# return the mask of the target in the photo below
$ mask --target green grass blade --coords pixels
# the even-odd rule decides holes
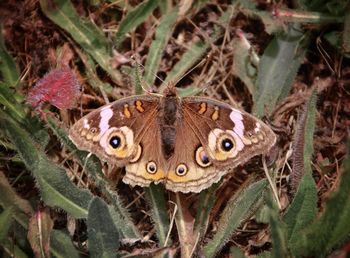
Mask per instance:
[[[209,222],[209,218],[210,212],[214,204],[216,199],[215,192],[219,184],[215,184],[206,190],[201,192],[199,198],[197,212],[195,220],[194,231],[194,235],[199,235],[200,239],[204,236],[208,226]]]
[[[246,86],[251,94],[255,95],[256,90],[255,86],[255,82],[257,74],[257,69],[253,66],[252,59],[253,59],[252,54],[252,50],[251,46],[247,43],[246,39],[242,37],[238,37],[233,43],[233,69],[234,73]]]
[[[299,237],[298,241],[294,244],[295,255],[306,257],[323,257],[333,249],[341,244],[346,240],[349,239],[350,231],[350,151],[350,145],[348,142],[347,149],[347,158],[344,160],[342,168],[342,174],[338,188],[331,196],[326,203],[324,212],[317,221],[304,230],[303,234]]]
[[[145,71],[144,78],[145,82],[149,85],[153,85],[155,78],[154,74],[158,71],[158,68],[161,61],[162,55],[167,43],[171,37],[176,20],[178,16],[178,8],[174,8],[169,14],[163,16],[159,23],[158,27],[155,34],[155,38],[152,42],[149,51],[145,66]]]
[[[165,194],[164,189],[160,185],[156,185],[152,184],[150,187],[144,188],[146,195],[147,200],[151,208],[152,215],[151,217],[154,223],[155,228],[157,233],[157,237],[159,241],[159,246],[164,246],[169,229],[169,219],[168,217],[166,203],[164,195]]]
[[[12,57],[8,52],[6,49],[2,35],[2,31],[0,34],[0,74],[3,82],[11,86],[16,86],[20,80],[20,76],[18,68],[15,62]],[[1,30],[3,26],[0,26]]]
[[[34,213],[34,211],[30,203],[26,200],[21,198],[15,191],[12,187],[3,173],[4,172],[0,172],[0,205],[1,205],[3,209],[12,209],[13,211],[13,216],[14,218],[22,227],[27,228],[29,220],[29,216]]]
[[[69,0],[54,0],[50,1],[46,0],[40,0],[41,8],[45,15],[64,30],[69,33],[72,38],[88,53],[92,56],[97,63],[110,75],[113,80],[117,81],[121,81],[121,75],[117,70],[113,69],[110,63],[112,53],[111,50],[111,45],[101,30],[85,18],[78,16],[72,4]]]
[[[299,126],[305,127],[299,130],[301,135],[296,134],[295,141],[299,141],[298,143],[294,142],[294,152],[300,152],[303,154],[298,162],[303,163],[304,173],[295,196],[292,203],[286,212],[283,219],[287,227],[287,234],[290,247],[293,252],[293,243],[299,239],[301,231],[315,219],[317,211],[317,191],[315,182],[312,176],[311,160],[313,152],[313,139],[315,124],[316,103],[317,97],[315,93],[311,97],[311,98],[305,111],[307,117],[305,123]],[[298,169],[295,165],[292,169]],[[296,171],[292,172],[296,174]]]
[[[158,5],[159,0],[150,0],[143,2],[127,13],[126,17],[122,20],[119,26],[118,31],[116,34],[116,42],[118,47],[122,43],[125,38],[127,33],[134,29],[143,22],[151,15],[154,10]]]
[[[87,220],[88,242],[88,249],[91,257],[115,257],[117,251],[119,247],[119,235],[118,230],[115,226],[107,205],[101,198],[95,197],[91,202],[89,208],[89,212]]]
[[[51,233],[50,244],[50,251],[53,256],[59,258],[64,258],[68,257],[73,258],[78,258],[80,257],[77,250],[75,248],[70,238],[67,234],[62,231],[54,229]]]
[[[214,257],[216,253],[220,250],[229,239],[234,232],[243,221],[247,219],[251,216],[252,212],[262,198],[263,193],[267,185],[267,180],[264,179],[252,184],[242,191],[235,195],[229,200],[227,205],[223,212],[218,225],[218,230],[214,236],[209,242],[203,249],[205,257]]]
[[[291,29],[288,34],[282,34],[278,35],[273,39],[265,50],[263,55],[259,62],[258,73],[256,84],[258,90],[253,97],[255,105],[254,112],[258,117],[264,116],[266,110],[268,114],[270,114],[279,100],[284,98],[290,91],[292,83],[303,60],[307,48],[301,47],[299,46],[304,35],[295,29]]]
[[[209,42],[205,41],[199,41],[191,46],[183,55],[179,61],[168,74],[165,81],[160,88],[160,92],[162,92],[169,82],[177,82],[181,77],[183,75],[201,59],[210,46],[211,46]],[[224,26],[229,23],[229,22],[232,17],[233,7],[229,7],[227,11],[225,11],[219,19],[218,22]],[[214,31],[210,37],[209,41],[214,42],[222,35],[223,31],[223,27],[219,26],[214,26]]]
[[[270,257],[275,258],[286,257],[291,257],[289,253],[287,245],[286,232],[286,227],[279,217],[279,210],[272,196],[272,192],[266,194],[265,203],[266,201],[267,210],[267,214],[272,243],[272,249],[270,255]]]
[[[13,219],[13,210],[10,206],[9,208],[2,209],[4,210],[0,213],[0,244],[4,243],[7,238],[11,225],[12,227]]]
[[[4,105],[8,110],[8,113],[10,116],[18,121],[20,121],[25,118],[26,115],[23,108],[23,105],[19,105],[19,104],[14,95],[18,95],[19,94],[13,92],[8,88],[9,84],[4,83],[0,82],[0,104]]]
[[[24,251],[17,245],[13,245],[15,244],[11,241],[9,240],[2,244],[2,249],[5,249],[7,252],[8,256],[4,255],[4,257],[9,257],[22,258],[26,258],[28,257]]]
[[[28,133],[18,124],[11,119],[7,117],[5,113],[0,112],[0,128],[7,136],[16,147],[19,154],[26,166],[32,173],[40,190],[44,202],[48,205],[62,208],[76,218],[86,218],[88,205],[92,197],[91,193],[85,190],[77,188],[68,178],[65,171],[49,160],[43,151],[39,149]]]
[[[344,31],[342,34],[342,46],[344,50],[345,53],[350,53],[350,5],[347,5],[349,6],[345,9],[347,10],[345,15],[344,24]]]

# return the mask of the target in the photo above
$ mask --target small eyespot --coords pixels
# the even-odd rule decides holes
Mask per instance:
[[[227,138],[224,138],[221,143],[221,146],[223,150],[227,152],[231,151],[231,150],[234,146],[234,145],[231,139]]]
[[[93,127],[89,129],[89,133],[92,134],[98,133],[97,132],[97,128],[95,127]]]
[[[202,167],[207,167],[211,165],[211,163],[208,156],[204,150],[202,146],[201,145],[198,149],[197,147],[195,159],[198,165],[200,165]]]
[[[184,176],[187,172],[188,170],[186,165],[184,164],[179,164],[176,169],[176,174],[179,176]]]
[[[147,172],[151,174],[155,174],[157,171],[157,166],[155,162],[151,161],[147,163],[146,168]]]
[[[118,148],[120,146],[121,140],[119,136],[112,136],[109,141],[110,146],[114,149]]]

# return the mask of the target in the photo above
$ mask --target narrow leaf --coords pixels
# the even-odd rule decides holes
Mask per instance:
[[[151,208],[152,215],[151,217],[154,223],[155,229],[156,227],[157,237],[159,241],[159,246],[164,246],[169,228],[169,219],[168,217],[166,203],[164,195],[165,194],[164,189],[159,185],[155,185],[153,184],[149,187],[144,189],[146,194],[146,197]]]
[[[1,206],[5,209],[12,209],[13,211],[13,216],[16,221],[22,226],[26,229],[28,224],[29,219],[28,215],[29,216],[34,213],[34,211],[31,205],[27,200],[23,199],[18,195],[9,183],[3,172],[0,172],[0,202]]]
[[[20,75],[19,76],[19,71],[17,66],[14,60],[10,54],[8,52],[5,46],[4,41],[2,36],[2,32],[0,32],[0,79],[2,76],[2,81],[8,85],[11,86],[15,86],[18,84]]]
[[[4,209],[0,215],[0,244],[5,242],[6,239],[10,228],[12,225],[13,220],[12,218],[13,214],[13,210],[11,207],[9,208]]]
[[[234,55],[233,64],[233,72],[246,86],[251,94],[255,95],[256,90],[255,85],[254,87],[257,74],[257,69],[253,65],[252,58],[253,60],[252,53],[252,48],[242,32],[240,31],[236,33],[240,36],[233,43],[233,57]]]
[[[350,144],[347,145],[347,158],[344,160],[342,168],[342,174],[339,186],[326,203],[324,212],[316,222],[304,229],[303,234],[301,234],[295,243],[294,248],[294,254],[299,257],[301,256],[308,257],[322,257],[329,253],[333,248],[338,246],[347,239],[349,239],[350,231],[350,154]]]
[[[316,101],[316,94],[313,94],[304,112],[299,120],[298,128],[296,131],[294,139],[293,160],[293,169],[291,177],[291,183],[294,188],[299,188],[292,203],[285,214],[283,220],[287,226],[288,232],[287,234],[290,247],[293,251],[293,243],[299,239],[301,231],[313,221],[316,216],[317,210],[317,192],[316,185],[312,176],[311,161],[313,150],[313,138],[315,123]],[[295,173],[302,178],[299,185],[299,180],[292,176]]]
[[[189,210],[187,202],[186,203],[184,194],[177,192],[175,195],[175,201],[177,205],[177,211],[175,217],[175,221],[178,233],[179,241],[180,241],[181,257],[191,257],[192,252],[195,248],[197,236],[193,234],[194,219],[191,214]]]
[[[255,105],[254,113],[259,117],[263,116],[266,110],[268,114],[270,114],[279,100],[284,98],[289,93],[292,84],[299,68],[304,58],[306,48],[301,48],[300,44],[303,34],[295,29],[291,29],[288,34],[279,34],[273,39],[265,50],[263,55],[259,62],[257,84],[258,92],[253,96]]]
[[[286,227],[279,217],[279,211],[277,205],[274,203],[271,192],[270,194],[266,194],[266,198],[265,199],[268,210],[267,214],[268,216],[269,227],[273,246],[271,252],[271,257],[274,258],[286,257],[290,257],[289,252],[287,247],[286,232]]]
[[[14,95],[16,95],[17,94],[12,91],[11,91],[8,84],[0,82],[0,104],[4,105],[8,110],[9,115],[18,121],[20,121],[25,118],[26,115],[24,111],[23,106],[18,103]]]
[[[107,205],[101,198],[95,197],[91,202],[89,208],[89,212],[87,220],[88,242],[88,246],[89,252],[91,257],[115,257],[117,253],[119,246],[119,234],[117,229],[114,224]]]
[[[160,91],[164,90],[169,82],[177,82],[185,72],[189,70],[203,56],[210,46],[211,46],[207,39],[206,41],[200,41],[195,43],[184,53],[182,57],[179,61],[168,74],[165,82],[161,85]],[[210,37],[209,41],[214,42],[219,39],[223,32],[223,27],[228,24],[232,17],[233,8],[232,5],[229,9],[222,14],[218,21],[218,22],[224,26],[214,26],[214,31]]]
[[[234,232],[242,222],[250,217],[255,207],[259,204],[262,199],[262,195],[267,185],[267,180],[264,179],[248,186],[248,187],[232,197],[228,202],[219,221],[218,230],[211,241],[204,247],[204,253],[206,257],[213,257],[224,245],[227,242]]]
[[[50,236],[53,226],[53,221],[50,217],[49,209],[45,209],[35,212],[31,218],[29,222],[28,233],[28,240],[31,246],[36,258],[40,257],[44,258],[49,256],[50,245]]]
[[[70,238],[67,234],[62,231],[58,230],[53,230],[51,234],[51,238],[50,245],[51,246],[50,251],[55,257],[60,258],[64,258],[68,257],[73,258],[78,258],[80,257],[77,250],[75,248]]]
[[[158,5],[158,0],[150,0],[143,2],[137,6],[132,10],[128,12],[126,16],[122,21],[119,26],[118,31],[116,35],[117,45],[121,44],[125,38],[127,33],[134,29],[143,22],[151,15],[153,11]]]
[[[118,71],[112,68],[110,64],[111,58],[112,57],[111,46],[109,42],[102,31],[92,23],[82,17],[79,17],[72,4],[69,0],[40,0],[41,8],[45,15],[55,23],[70,34],[70,35],[86,52],[90,54],[101,67],[110,75],[113,80],[117,81],[121,81],[121,76]]]
[[[154,74],[158,71],[158,69],[162,56],[163,52],[168,41],[173,32],[173,28],[175,24],[178,13],[178,9],[174,8],[170,14],[164,15],[160,22],[155,34],[155,38],[152,42],[148,55],[145,66],[145,72],[144,79],[149,85],[153,85],[155,78]]]
[[[342,36],[342,40],[343,44],[342,45],[345,53],[350,53],[350,5],[348,5],[346,9],[345,19],[344,22],[344,30]]]
[[[197,211],[195,221],[194,231],[194,235],[199,235],[200,238],[204,236],[208,226],[209,222],[209,218],[210,212],[214,204],[216,199],[215,192],[218,186],[218,184],[214,184],[208,189],[201,192],[199,198]]]

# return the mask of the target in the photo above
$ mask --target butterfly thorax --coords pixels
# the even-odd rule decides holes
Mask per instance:
[[[165,159],[169,159],[174,153],[176,137],[176,130],[175,125],[180,116],[179,111],[179,99],[176,93],[176,88],[172,86],[166,88],[160,102],[160,108],[158,116],[158,121],[160,129],[161,134],[162,150]]]

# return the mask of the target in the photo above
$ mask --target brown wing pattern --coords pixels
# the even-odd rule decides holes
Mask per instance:
[[[77,147],[94,153],[101,159],[111,164],[126,167],[126,174],[122,181],[132,185],[148,186],[152,182],[164,182],[167,189],[184,192],[199,192],[218,180],[232,168],[246,161],[254,156],[268,151],[275,142],[276,138],[271,129],[261,121],[247,113],[233,108],[227,104],[206,98],[196,97],[182,98],[178,104],[175,123],[175,140],[164,139],[162,141],[161,125],[163,120],[158,117],[164,111],[161,106],[167,104],[167,98],[162,99],[156,96],[144,95],[122,99],[92,112],[78,121],[70,130],[70,137]],[[172,154],[165,159],[162,148],[165,141],[175,143]],[[174,97],[170,94],[169,99]]]
[[[268,126],[248,113],[233,108],[227,104],[206,98],[196,97],[182,98],[181,108],[182,112],[181,117],[176,126],[176,137],[175,154],[169,162],[166,174],[167,178],[166,185],[167,188],[174,191],[191,192],[198,192],[208,187],[213,183],[219,181],[222,176],[227,173],[229,168],[233,168],[255,156],[268,151],[274,144],[276,139],[275,135]],[[179,165],[185,164],[187,170],[183,175],[178,173]]]
[[[125,98],[104,106],[90,113],[76,122],[69,132],[69,136],[78,148],[94,153],[102,160],[106,161],[111,164],[122,166],[126,164],[133,159],[139,154],[138,146],[148,130],[148,127],[156,122],[155,120],[159,104],[159,98],[152,96],[136,96]],[[108,142],[114,141],[117,145],[119,140],[120,145],[118,149],[112,149]]]

